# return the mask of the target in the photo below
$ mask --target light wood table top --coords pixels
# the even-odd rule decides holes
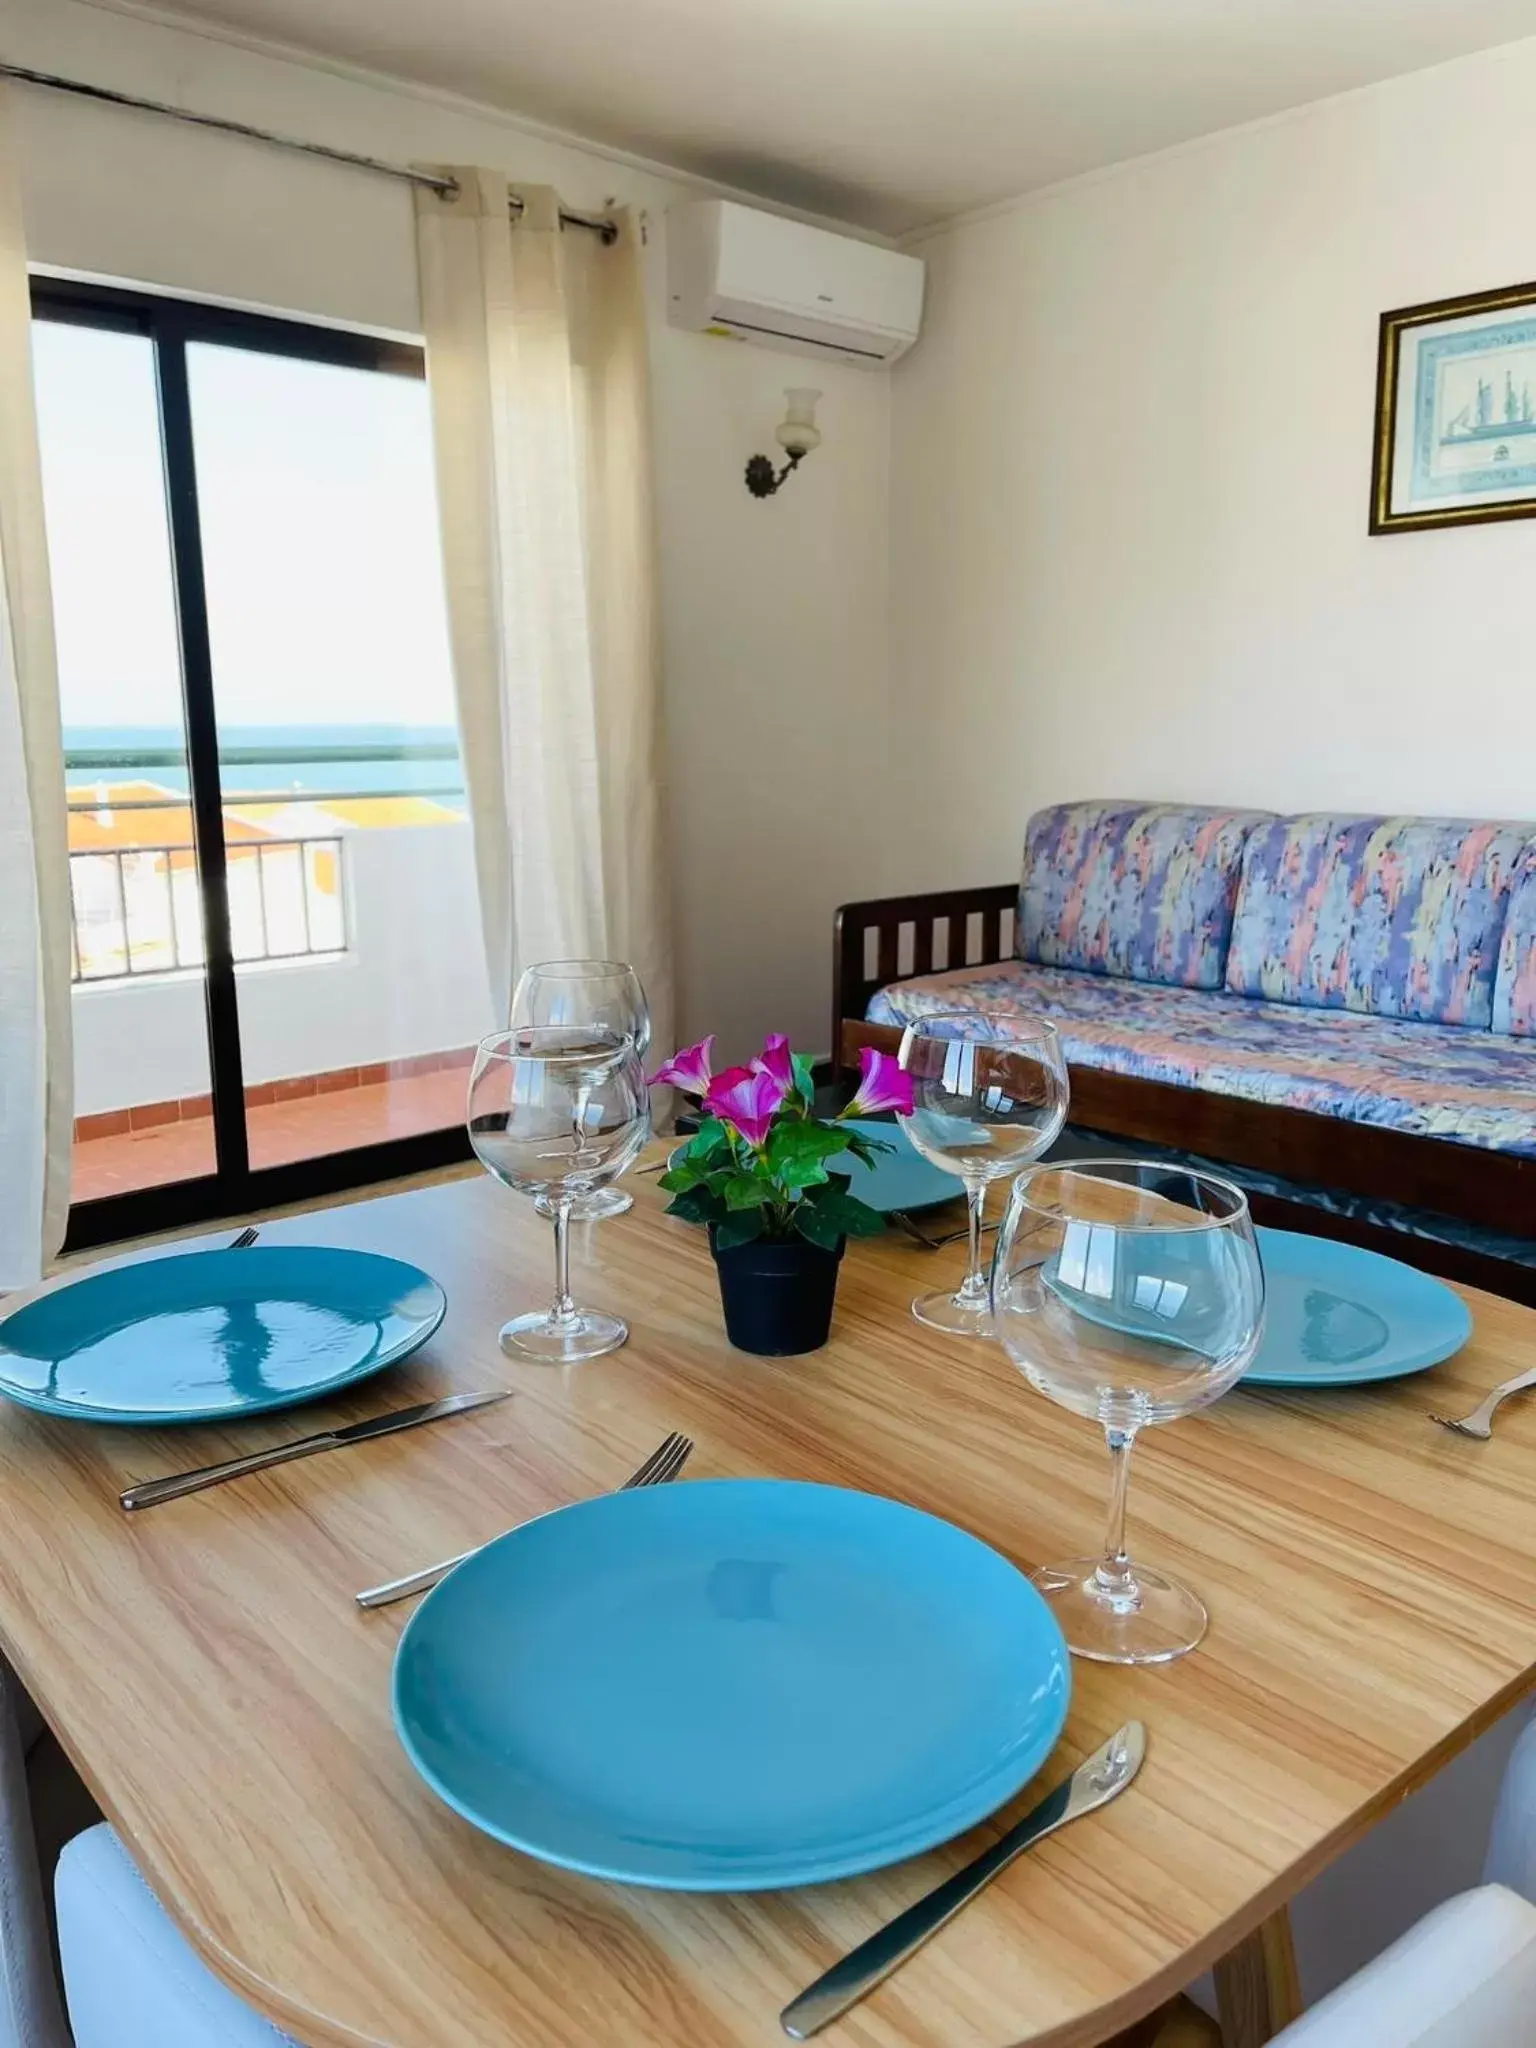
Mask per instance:
[[[956,1520],[1024,1564],[1096,1546],[1108,1476],[1095,1430],[1034,1395],[997,1347],[927,1333],[906,1314],[910,1296],[962,1264],[894,1238],[849,1247],[831,1347],[799,1361],[756,1361],[726,1347],[704,1238],[664,1217],[654,1180],[635,1178],[636,1212],[574,1237],[578,1295],[631,1319],[629,1347],[566,1375],[502,1359],[498,1323],[548,1292],[549,1229],[512,1195],[477,1179],[270,1225],[264,1238],[367,1246],[418,1260],[445,1284],[450,1313],[430,1347],[345,1402],[225,1429],[142,1432],[58,1423],[9,1406],[0,1415],[0,1641],[170,1911],[226,1981],[303,2042],[412,2048],[695,2048],[780,2041],[777,2011],[823,1967],[978,1847],[990,1830],[884,1874],[786,1895],[692,1897],[617,1888],[543,1867],[483,1837],[437,1802],[409,1767],[389,1724],[390,1659],[409,1608],[360,1612],[353,1591],[491,1537],[514,1521],[614,1485],[674,1426],[697,1439],[692,1476],[778,1474],[879,1491]],[[1474,1342],[1437,1373],[1360,1391],[1240,1393],[1141,1442],[1131,1488],[1132,1548],[1198,1587],[1214,1617],[1203,1648],[1160,1671],[1076,1666],[1073,1707],[1051,1780],[1132,1715],[1149,1724],[1150,1758],[1133,1792],[1030,1854],[826,2039],[875,2048],[1097,2043],[1153,2008],[1258,1925],[1355,1836],[1536,1683],[1536,1399],[1510,1405],[1489,1445],[1457,1439],[1426,1420],[1536,1362],[1536,1313],[1473,1292]],[[482,1413],[299,1463],[129,1518],[115,1504],[121,1485],[448,1390],[507,1383],[517,1398]]]

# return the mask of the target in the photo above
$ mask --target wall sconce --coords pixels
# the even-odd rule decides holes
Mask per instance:
[[[775,437],[788,456],[783,468],[776,472],[771,459],[761,454],[755,455],[746,464],[745,479],[749,491],[759,499],[775,494],[805,456],[819,445],[822,437],[815,423],[815,412],[821,391],[805,388],[788,388],[785,393],[787,405],[785,420],[777,427]]]

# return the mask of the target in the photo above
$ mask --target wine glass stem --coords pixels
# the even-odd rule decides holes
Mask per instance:
[[[988,1307],[989,1303],[989,1290],[982,1262],[981,1243],[983,1214],[987,1184],[984,1178],[968,1177],[965,1183],[968,1209],[969,1245],[969,1270],[956,1298],[968,1306]]]
[[[572,1200],[569,1195],[563,1195],[554,1203],[553,1218],[555,1246],[556,1287],[551,1313],[551,1322],[562,1324],[575,1320],[577,1311],[569,1289],[569,1256],[568,1239]]]
[[[1106,1428],[1106,1437],[1111,1463],[1111,1494],[1104,1556],[1094,1574],[1094,1591],[1108,1605],[1122,1613],[1133,1612],[1141,1603],[1141,1593],[1134,1576],[1125,1543],[1126,1505],[1131,1456],[1136,1432]]]

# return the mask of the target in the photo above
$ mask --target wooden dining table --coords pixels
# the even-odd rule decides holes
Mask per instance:
[[[964,1860],[1130,1717],[1147,1724],[1149,1758],[1129,1793],[1029,1853],[825,2038],[836,2048],[1061,2048],[1116,2039],[1222,1957],[1229,2040],[1262,2041],[1295,2000],[1283,1909],[1310,1878],[1536,1685],[1536,1399],[1509,1406],[1488,1444],[1450,1435],[1426,1411],[1457,1412],[1536,1358],[1536,1313],[1469,1290],[1475,1334],[1458,1357],[1428,1374],[1356,1389],[1234,1392],[1200,1415],[1144,1434],[1130,1484],[1132,1548],[1201,1591],[1212,1627],[1196,1653],[1159,1669],[1077,1664],[1066,1734],[1034,1789],[956,1843],[880,1873],[799,1891],[721,1897],[624,1888],[542,1865],[484,1836],[441,1803],[409,1766],[390,1723],[390,1665],[409,1606],[360,1611],[355,1591],[493,1537],[518,1521],[614,1486],[672,1429],[696,1441],[688,1476],[775,1475],[864,1489],[917,1505],[973,1531],[1022,1566],[1097,1547],[1109,1475],[1097,1431],[1033,1392],[999,1347],[924,1330],[907,1304],[964,1258],[891,1236],[849,1246],[828,1348],[777,1362],[728,1347],[704,1236],[668,1216],[653,1178],[633,1177],[634,1211],[572,1235],[577,1295],[629,1318],[626,1348],[573,1370],[510,1362],[497,1347],[499,1323],[549,1293],[550,1227],[498,1185],[478,1177],[267,1223],[263,1243],[316,1242],[394,1253],[427,1268],[447,1290],[447,1320],[414,1358],[329,1404],[227,1426],[137,1430],[56,1420],[0,1403],[0,1643],[168,1912],[219,1977],[308,2048],[709,2048],[780,2041],[779,2009],[827,1965]],[[117,1505],[124,1485],[455,1390],[498,1386],[514,1398],[478,1412],[293,1464],[135,1515]]]

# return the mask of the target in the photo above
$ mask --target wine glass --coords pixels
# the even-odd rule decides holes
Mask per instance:
[[[573,1363],[601,1356],[627,1341],[627,1325],[614,1315],[576,1308],[568,1287],[568,1225],[575,1203],[628,1169],[650,1134],[649,1094],[640,1057],[629,1037],[587,1026],[520,1026],[484,1039],[478,1049],[469,1087],[468,1130],[475,1153],[496,1178],[517,1191],[548,1202],[555,1233],[556,1289],[551,1309],[517,1316],[501,1328],[500,1344],[511,1355],[553,1364]]]
[[[939,1290],[915,1298],[911,1311],[919,1321],[950,1334],[992,1335],[988,1285],[981,1254],[982,1219],[987,1185],[1039,1157],[1057,1135],[1065,1120],[1069,1097],[1068,1072],[1055,1028],[1043,1017],[990,1018],[974,1011],[930,1015],[905,1029],[898,1060],[913,1080],[913,1110],[897,1119],[920,1154],[963,1181],[968,1202],[970,1255],[967,1276],[957,1292]]]
[[[1125,1547],[1125,1502],[1131,1449],[1141,1427],[1174,1420],[1215,1400],[1236,1382],[1258,1349],[1264,1322],[1265,1279],[1246,1199],[1237,1187],[1213,1175],[1158,1161],[1092,1160],[1036,1166],[1018,1177],[996,1248],[991,1281],[995,1333],[1034,1387],[1055,1402],[1104,1426],[1113,1473],[1105,1555],[1079,1558],[1035,1572],[1033,1581],[1051,1602],[1072,1652],[1097,1661],[1132,1664],[1167,1662],[1197,1646],[1209,1623],[1198,1596],[1163,1575],[1132,1564]]]
[[[591,959],[537,962],[523,971],[514,994],[510,1022],[514,1026],[596,1026],[630,1038],[643,1061],[651,1041],[651,1020],[648,1002],[638,975],[628,963]],[[633,1206],[633,1197],[618,1188],[605,1187],[577,1199],[572,1206],[573,1221],[594,1221],[621,1215]],[[544,1214],[553,1214],[549,1200],[541,1199],[537,1205]]]

